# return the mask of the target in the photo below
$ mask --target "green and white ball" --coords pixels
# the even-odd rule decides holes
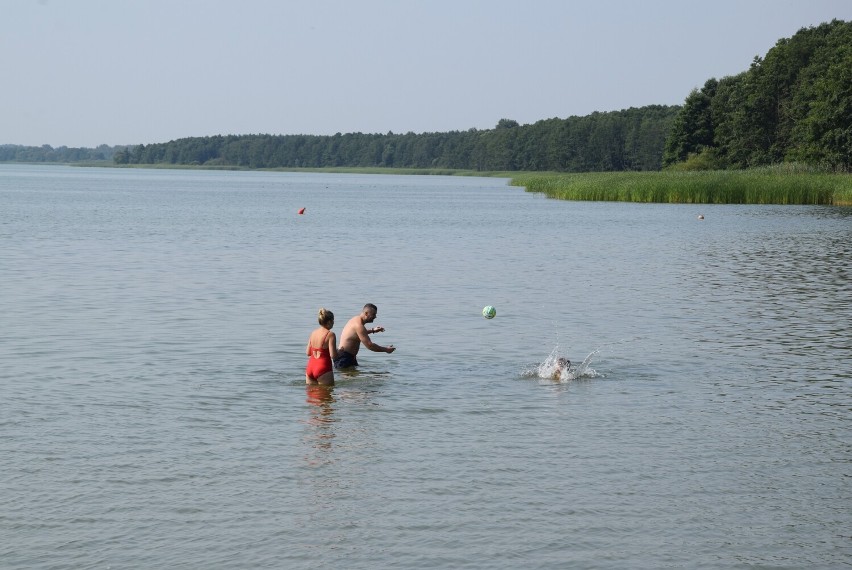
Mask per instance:
[[[496,315],[496,310],[494,306],[489,305],[484,307],[482,311],[482,315],[487,319],[491,319],[495,317]]]

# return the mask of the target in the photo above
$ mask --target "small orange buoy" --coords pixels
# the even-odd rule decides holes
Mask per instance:
[[[300,209],[299,209],[298,213],[299,215],[303,215],[305,212],[306,208],[304,207]]]

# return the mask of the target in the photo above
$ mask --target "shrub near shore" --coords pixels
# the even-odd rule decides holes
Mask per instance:
[[[813,205],[852,205],[852,175],[811,172],[797,172],[766,168],[749,170],[709,171],[618,172],[569,174],[559,173],[520,173],[512,177],[512,185],[525,187],[526,191],[543,193],[549,197],[563,200],[714,204],[790,204]]]

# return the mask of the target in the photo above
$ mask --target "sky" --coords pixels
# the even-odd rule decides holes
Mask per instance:
[[[755,56],[763,56],[779,39],[792,37],[799,29],[838,19],[852,21],[852,0],[321,0],[0,0],[0,144],[88,147],[165,142],[183,137],[240,134],[420,133],[493,128],[503,117],[523,124],[654,104],[677,105],[708,79],[734,75],[747,69]]]

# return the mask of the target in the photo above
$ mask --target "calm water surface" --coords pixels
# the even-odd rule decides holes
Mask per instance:
[[[852,407],[852,208],[642,205],[551,201],[493,179],[467,178],[91,169],[0,164],[0,568],[146,568],[832,568],[852,565],[851,411]],[[368,301],[379,305],[377,342],[399,346],[394,355],[364,353],[359,371],[340,375],[332,391],[305,389],[304,347],[321,305],[335,311],[339,327]],[[557,354],[585,363],[562,383],[549,379]],[[499,313],[489,322],[479,312],[490,303]]]

